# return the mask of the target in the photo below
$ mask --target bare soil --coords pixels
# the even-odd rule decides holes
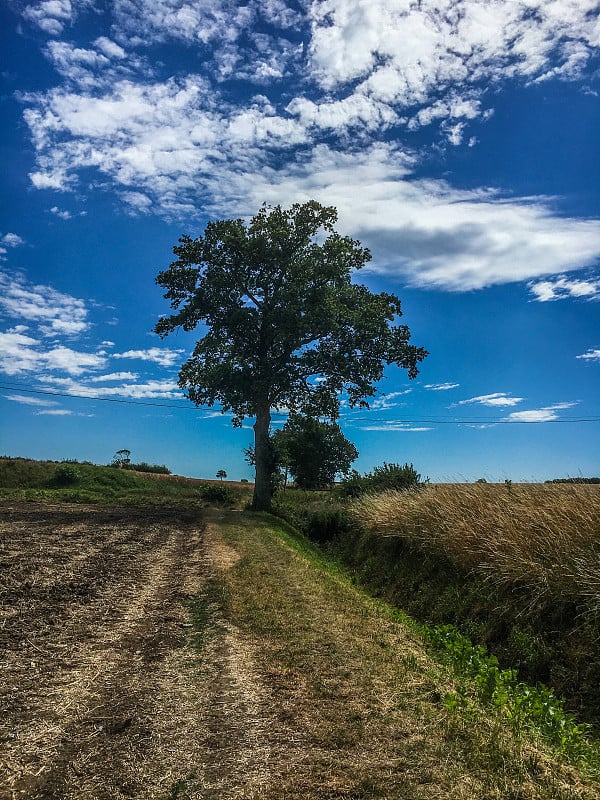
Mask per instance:
[[[34,504],[4,503],[0,510],[0,798],[76,798],[167,797],[181,765],[177,748],[186,712],[187,675],[182,663],[189,634],[188,605],[205,578],[202,542],[204,523],[196,514],[129,509],[100,510],[93,507],[41,506]]]

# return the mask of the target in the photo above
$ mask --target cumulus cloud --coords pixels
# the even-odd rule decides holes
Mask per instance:
[[[62,210],[57,207],[58,206],[54,206],[50,208],[50,213],[64,220],[68,220],[72,218],[71,212],[67,210]]]
[[[581,298],[589,300],[595,300],[600,299],[600,280],[596,278],[578,278],[561,275],[555,278],[530,283],[529,287],[536,300],[541,302],[545,302],[569,298]]]
[[[476,144],[468,128],[493,113],[483,87],[550,79],[581,79],[600,40],[593,0],[572,3],[502,0],[429,0],[420,4],[383,0],[322,0],[299,7],[280,0],[240,5],[230,0],[140,0],[116,0],[108,7],[114,23],[112,37],[98,37],[87,48],[52,40],[46,52],[67,83],[22,98],[38,161],[29,178],[37,189],[68,191],[85,179],[113,187],[133,214],[158,213],[169,219],[197,216],[199,201],[208,214],[252,213],[265,200],[287,204],[310,197],[338,207],[342,228],[365,241],[375,256],[369,268],[413,286],[462,291],[527,280],[536,299],[593,295],[595,282],[546,278],[593,266],[600,255],[600,228],[597,220],[561,217],[548,197],[508,197],[495,189],[459,190],[446,181],[415,178],[420,155],[396,144],[381,143],[390,130],[436,128],[450,145]],[[143,61],[146,46],[173,41],[200,51],[197,74],[176,73]],[[224,78],[261,82],[276,92],[249,93],[246,104],[234,105],[216,84]],[[281,75],[291,77],[285,93],[280,92]],[[278,31],[267,35],[262,22]]]
[[[36,26],[49,35],[57,36],[62,33],[66,25],[70,23],[74,16],[74,11],[71,0],[44,0],[41,2],[33,3],[25,6],[22,14],[25,19]]]
[[[322,0],[311,5],[312,35],[310,47],[311,65],[320,84],[330,91],[340,86],[362,81],[361,88],[376,94],[380,82],[384,87],[394,85],[396,103],[409,106],[437,92],[439,86],[476,85],[508,77],[531,81],[553,74],[569,80],[579,76],[589,60],[598,38],[594,0],[572,3],[561,3],[536,0],[523,4],[507,0],[431,0],[416,4],[383,0]],[[385,78],[379,82],[378,75],[385,72]]]
[[[443,180],[411,179],[412,155],[393,145],[374,145],[358,153],[339,153],[324,145],[315,148],[309,157],[282,170],[259,173],[250,181],[241,176],[233,177],[233,191],[239,198],[245,194],[250,198],[243,208],[249,212],[263,201],[288,203],[312,198],[337,207],[340,215],[340,227],[347,233],[359,236],[371,249],[374,258],[368,269],[416,286],[462,291],[503,284],[590,266],[600,257],[600,225],[598,221],[558,217],[544,198],[507,198],[492,189],[458,190]],[[218,205],[225,205],[232,200],[216,187]]]
[[[138,359],[144,361],[149,361],[164,367],[170,367],[181,362],[181,355],[186,351],[179,349],[173,350],[165,348],[160,348],[154,347],[149,349],[137,350],[130,350],[123,353],[116,353],[112,355],[113,358],[128,359]]]
[[[60,345],[49,348],[45,348],[42,341],[18,332],[11,331],[0,333],[0,370],[8,375],[17,375],[31,373],[37,373],[45,369],[61,371],[76,376],[91,371],[103,368],[106,364],[106,359],[99,355],[77,351]]]
[[[32,284],[21,274],[10,274],[0,271],[0,313],[8,317],[37,323],[40,331],[44,336],[67,335],[79,335],[90,327],[87,307],[85,301],[58,291],[51,286]]]
[[[489,394],[478,396],[456,402],[456,405],[477,404],[492,407],[514,406],[523,401],[525,398],[516,397],[512,397],[503,392],[498,392]]]
[[[110,59],[123,59],[126,55],[126,51],[118,44],[112,40],[104,36],[100,36],[94,41],[94,45],[107,57]]]
[[[32,98],[35,106],[25,110],[24,115],[38,149],[38,170],[29,175],[35,187],[65,190],[76,184],[78,170],[92,168],[109,177],[123,192],[123,198],[140,210],[147,210],[151,203],[164,214],[194,214],[198,194],[208,194],[232,172],[232,161],[249,177],[267,161],[272,148],[285,150],[306,140],[306,133],[297,122],[274,114],[261,98],[246,108],[235,109],[219,102],[210,84],[199,76],[189,75],[185,79],[139,85],[129,80],[119,81],[101,96],[56,90]]]
[[[24,244],[24,240],[18,235],[10,232],[5,234],[0,237],[0,243],[9,247],[15,247]]]

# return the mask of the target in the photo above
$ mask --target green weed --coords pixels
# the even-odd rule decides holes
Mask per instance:
[[[422,626],[421,631],[446,663],[450,664],[458,675],[471,679],[470,687],[460,686],[444,698],[445,707],[456,712],[467,709],[474,700],[485,706],[494,707],[509,721],[515,735],[520,736],[526,730],[538,733],[555,746],[559,752],[574,761],[582,761],[600,771],[600,748],[598,742],[591,739],[591,726],[576,721],[573,715],[565,711],[564,704],[549,688],[541,684],[531,686],[519,681],[517,671],[513,669],[501,669],[495,656],[488,654],[486,648],[480,645],[474,645],[451,625],[429,627]]]

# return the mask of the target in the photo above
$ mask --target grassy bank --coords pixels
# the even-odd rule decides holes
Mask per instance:
[[[198,507],[211,503],[222,503],[228,505],[242,505],[248,500],[248,488],[224,485],[215,481],[203,481],[169,475],[138,473],[113,467],[92,465],[88,463],[37,461],[28,459],[3,457],[0,461],[0,497],[13,497],[17,499],[80,503],[152,506],[179,505]]]
[[[288,492],[277,500],[278,512],[323,545],[327,553],[351,570],[355,580],[374,594],[430,625],[452,625],[476,645],[483,645],[498,658],[501,667],[517,670],[518,679],[533,684],[544,683],[566,699],[568,709],[584,721],[600,724],[600,621],[599,617],[600,577],[600,491],[598,486],[560,485],[432,485],[417,491],[366,496],[350,504],[343,504],[332,495]]]
[[[478,702],[478,674],[465,670],[460,678],[425,652],[421,632],[399,612],[361,591],[317,549],[288,527],[266,516],[227,515],[219,524],[220,535],[236,557],[226,559],[217,579],[222,583],[222,612],[231,628],[254,642],[254,666],[269,679],[263,686],[271,709],[277,710],[274,725],[283,726],[277,742],[290,741],[296,750],[280,762],[280,793],[266,793],[267,797],[421,798],[555,798],[596,797],[596,751],[582,749],[581,772],[566,765],[560,755],[542,743],[528,717],[492,702]]]

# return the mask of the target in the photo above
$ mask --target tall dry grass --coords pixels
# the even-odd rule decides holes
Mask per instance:
[[[399,537],[425,549],[441,551],[455,563],[481,574],[494,583],[510,587],[518,586],[530,590],[531,606],[552,599],[573,600],[590,613],[600,614],[600,486],[575,484],[540,484],[496,485],[439,484],[408,492],[390,491],[376,495],[366,495],[352,504],[352,512],[367,529],[385,536]]]

